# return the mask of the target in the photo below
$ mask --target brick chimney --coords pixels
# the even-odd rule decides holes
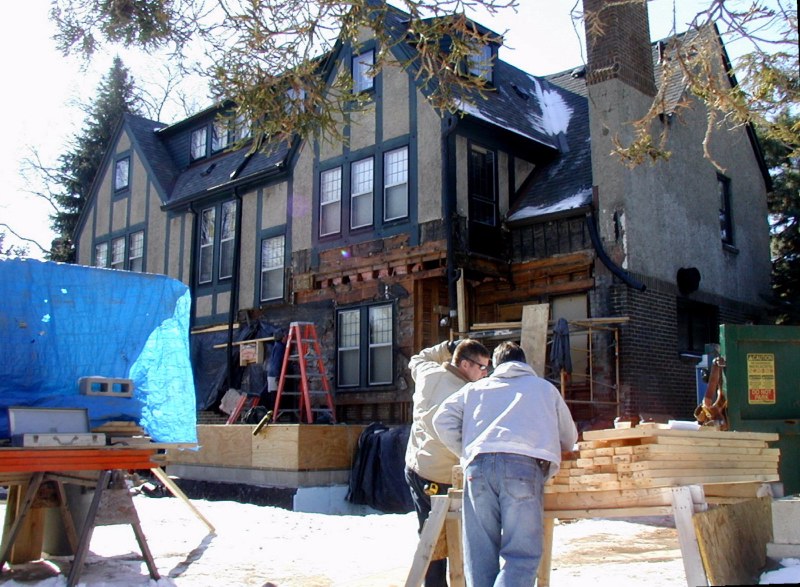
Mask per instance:
[[[587,59],[587,84],[591,86],[614,78],[649,96],[655,96],[656,90],[649,34],[649,21],[646,0],[583,0],[584,15],[597,14],[603,29],[601,34],[590,30],[591,19],[586,19]]]

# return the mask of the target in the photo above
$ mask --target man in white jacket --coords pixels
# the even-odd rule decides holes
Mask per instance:
[[[458,457],[441,443],[434,431],[431,422],[434,412],[444,400],[468,383],[483,378],[489,373],[490,353],[481,342],[471,339],[465,339],[457,342],[446,341],[422,350],[410,358],[409,367],[415,386],[413,397],[413,419],[405,456],[405,475],[418,518],[420,532],[431,511],[431,495],[445,495],[451,486],[453,467],[458,464]],[[447,587],[447,559],[436,559],[430,563],[425,579],[425,587]]]
[[[572,450],[578,437],[574,421],[559,391],[551,384],[538,376],[526,362],[524,351],[514,342],[503,342],[495,350],[493,356],[494,371],[491,376],[467,385],[444,401],[433,417],[433,426],[441,441],[461,458],[465,473],[463,512],[463,531],[466,579],[468,587],[529,587],[534,584],[542,551],[544,482],[559,471],[562,451]]]

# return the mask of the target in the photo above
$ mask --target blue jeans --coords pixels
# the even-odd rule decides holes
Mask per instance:
[[[466,468],[463,507],[463,528],[466,583],[468,587],[533,587],[542,553],[544,475],[542,467],[548,463],[522,455],[506,453],[479,454]]]

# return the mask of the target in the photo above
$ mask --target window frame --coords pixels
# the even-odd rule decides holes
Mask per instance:
[[[144,272],[145,230],[138,230],[130,233],[127,239],[128,249],[126,257],[126,265],[129,271],[136,272]],[[134,239],[140,237],[140,243],[134,243]]]
[[[375,87],[375,76],[369,75],[369,71],[374,67],[375,61],[375,52],[374,48],[369,48],[364,50],[357,54],[353,54],[351,58],[351,67],[350,71],[352,80],[352,93],[355,95],[367,92],[373,91]],[[360,58],[369,55],[369,64],[365,66],[366,61],[358,61]]]
[[[396,373],[394,361],[396,344],[396,308],[393,302],[381,302],[336,309],[336,387],[342,391],[371,390],[384,389],[394,384]],[[346,335],[351,339],[354,335],[353,331],[343,328],[342,318],[346,316],[353,316],[357,325],[356,344],[342,344],[353,342],[342,338]],[[387,347],[389,356],[388,378],[377,379],[379,373],[373,366],[385,364],[386,357],[376,355],[376,349],[381,349],[381,355],[385,354]],[[376,341],[374,334],[376,333],[374,317],[379,313],[388,311],[388,316],[380,318],[388,328],[383,330],[384,336]],[[344,352],[349,357],[357,357],[354,364],[344,373],[345,362]],[[358,382],[352,379],[343,380],[343,375],[358,373]]]
[[[285,298],[286,287],[285,280],[286,254],[286,238],[284,234],[261,237],[259,272],[259,300],[261,303],[282,300]],[[265,272],[274,272],[278,274],[281,284],[279,296],[265,297]],[[271,258],[280,260],[280,264],[276,264],[265,268],[265,262],[267,258],[265,254],[265,245],[270,242],[279,240],[281,240],[280,247],[280,254]]]
[[[232,197],[203,207],[197,214],[197,233],[195,242],[197,247],[196,283],[200,286],[207,286],[219,283],[230,281],[236,268],[236,233],[238,229],[238,201]],[[226,219],[233,223],[229,227],[225,225]],[[226,261],[229,268],[230,274],[226,273]],[[225,212],[226,208],[230,208],[227,217]]]
[[[94,257],[94,266],[102,268],[109,268],[109,241],[95,242]],[[102,263],[100,263],[100,252],[102,249]]]
[[[409,174],[410,158],[409,149],[408,144],[400,147],[383,152],[383,219],[384,223],[394,222],[404,220],[409,218],[410,211],[409,192]],[[389,208],[388,203],[389,189],[405,185],[405,211],[403,215],[388,217],[387,213]],[[388,177],[390,173],[388,160],[390,155],[401,152],[405,153],[403,174],[405,179],[401,182],[390,183]]]
[[[731,247],[735,246],[735,240],[733,226],[732,201],[731,179],[721,173],[717,173],[718,199],[718,212],[720,237],[722,244]]]
[[[475,77],[483,79],[488,83],[493,84],[494,65],[496,60],[494,47],[489,43],[484,43],[475,51],[469,54],[467,58],[467,69],[469,74]]]
[[[467,193],[468,201],[468,216],[470,221],[493,228],[497,227],[499,223],[499,204],[497,155],[495,151],[478,143],[470,141],[468,148],[467,173],[468,179]],[[491,172],[488,183],[490,184],[490,197],[476,189],[480,187],[486,187],[487,181],[481,178],[476,178],[476,172],[473,161],[473,152],[483,155],[485,162],[488,155],[491,155]],[[492,221],[488,222],[478,219],[478,214],[474,213],[476,207],[485,205],[490,206],[492,210]],[[474,185],[480,180],[480,186]]]
[[[350,168],[350,229],[354,230],[366,228],[374,226],[374,186],[375,170],[374,157],[371,156],[357,160],[351,163]],[[369,188],[359,192],[355,192],[355,187],[359,182],[355,181],[357,166],[365,164],[369,162],[368,179]],[[355,214],[358,201],[368,201],[369,213],[369,221],[364,223],[358,224],[355,223]],[[362,182],[366,185],[367,182]]]
[[[125,191],[130,189],[131,177],[131,158],[129,154],[124,156],[120,157],[115,161],[114,170],[114,192],[117,193]],[[124,185],[119,185],[120,175],[120,164],[126,164],[127,168],[125,171],[125,181]]]
[[[340,165],[328,169],[322,170],[319,175],[319,227],[318,234],[320,238],[328,238],[342,234],[342,207],[343,175],[343,167]],[[324,232],[326,224],[325,220],[327,211],[325,207],[336,208],[337,213],[330,212],[336,219],[336,229]],[[338,179],[333,179],[330,184],[325,179],[335,173],[338,173]],[[328,194],[333,198],[325,202],[322,198]],[[330,192],[325,189],[326,184],[331,186]]]
[[[191,131],[190,138],[190,162],[198,161],[208,157],[208,148],[209,144],[208,137],[208,125],[204,125]],[[195,141],[195,137],[200,135],[202,133],[203,138],[202,141],[202,153],[200,153],[200,143]]]

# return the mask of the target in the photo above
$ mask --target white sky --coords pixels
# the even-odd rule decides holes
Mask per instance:
[[[34,147],[47,165],[54,165],[59,154],[68,148],[70,138],[80,132],[84,114],[75,104],[90,102],[100,80],[110,69],[114,52],[99,55],[84,72],[80,59],[61,57],[52,38],[55,28],[48,18],[50,0],[28,0],[14,4],[14,16],[0,19],[0,52],[4,57],[3,75],[6,80],[5,91],[0,93],[0,111],[5,113],[4,140],[0,142],[0,223],[7,223],[19,234],[34,239],[47,249],[54,235],[49,228],[50,204],[26,193],[19,169]],[[508,10],[494,16],[476,15],[476,20],[498,33],[505,33],[506,46],[501,53],[501,58],[530,73],[541,75],[568,69],[582,63],[582,40],[577,35],[575,27],[582,33],[582,23],[573,23],[570,14],[577,0],[521,0],[517,13]],[[668,36],[674,29],[681,33],[695,14],[709,4],[709,0],[650,0],[651,38],[656,39]],[[128,53],[119,53],[138,83],[160,65],[157,61]],[[7,234],[6,245],[19,242],[11,234]],[[41,258],[36,247],[31,245],[30,256]],[[197,102],[203,107],[208,103],[201,95]],[[735,48],[728,45],[729,52],[735,53]]]

